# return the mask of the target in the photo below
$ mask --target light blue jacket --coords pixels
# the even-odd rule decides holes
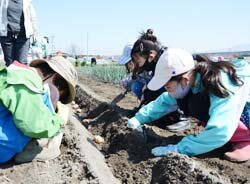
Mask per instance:
[[[240,87],[233,84],[226,73],[221,72],[221,77],[223,85],[230,91],[230,95],[225,98],[220,98],[210,93],[210,104],[209,113],[210,117],[205,128],[203,132],[196,136],[191,135],[187,136],[181,140],[178,144],[178,150],[180,153],[192,156],[193,155],[197,155],[211,151],[224,145],[230,140],[238,126],[239,120],[244,107],[245,106],[249,108],[250,100],[250,65],[244,60],[234,60],[233,62],[236,67],[237,74],[241,79],[244,83],[244,85]],[[166,91],[154,101],[140,109],[140,110],[135,116],[136,120],[137,120],[142,124],[148,123],[157,119],[169,113],[173,107],[177,105],[176,100],[170,96]],[[199,74],[196,77],[195,85],[192,89],[192,93],[196,93],[202,90],[201,80]]]

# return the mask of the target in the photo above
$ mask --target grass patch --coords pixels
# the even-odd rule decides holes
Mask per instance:
[[[92,67],[90,66],[81,67],[80,70],[81,73],[86,74],[92,76],[94,76],[98,78],[108,82],[119,83],[119,82],[126,74],[125,68],[124,66],[116,65],[97,65]]]

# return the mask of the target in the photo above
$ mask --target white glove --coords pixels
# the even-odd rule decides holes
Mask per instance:
[[[177,145],[175,145],[169,144],[171,145],[164,146],[156,147],[151,150],[151,153],[155,156],[165,156],[170,153],[173,152],[177,152],[178,154],[178,150]]]
[[[128,120],[128,122],[127,127],[132,128],[130,129],[136,130],[140,132],[143,132],[142,126],[138,120],[134,117]]]
[[[57,113],[63,120],[63,122],[61,126],[63,127],[68,121],[69,115],[69,110],[68,106],[67,106],[63,104],[59,101],[57,103],[57,111],[58,109]]]

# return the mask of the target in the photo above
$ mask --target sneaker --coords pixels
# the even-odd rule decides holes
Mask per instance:
[[[182,120],[184,121],[180,121],[174,124],[167,126],[166,127],[167,130],[172,132],[176,132],[185,130],[190,128],[190,121],[188,120]]]
[[[27,144],[22,152],[17,154],[14,159],[16,163],[24,163],[34,161],[32,160],[44,161],[53,159],[59,156],[61,152],[60,151],[60,145],[62,140],[63,134],[64,133],[59,133],[59,134],[49,139],[44,138],[40,139],[34,139]]]
[[[229,152],[227,152],[224,154],[225,158],[226,159],[232,162],[245,162],[249,160],[250,160],[250,142],[243,142],[239,143],[236,143],[233,148],[233,151]]]

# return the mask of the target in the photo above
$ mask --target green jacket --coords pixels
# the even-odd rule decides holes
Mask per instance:
[[[41,138],[52,137],[58,132],[63,121],[56,113],[51,113],[49,109],[44,105],[43,98],[42,94],[44,93],[43,85],[42,81],[40,77],[36,72],[25,66],[16,62],[15,62],[7,68],[0,70],[0,105],[3,105],[12,113],[14,122],[17,128],[20,129],[23,134],[29,137],[36,138]]]

